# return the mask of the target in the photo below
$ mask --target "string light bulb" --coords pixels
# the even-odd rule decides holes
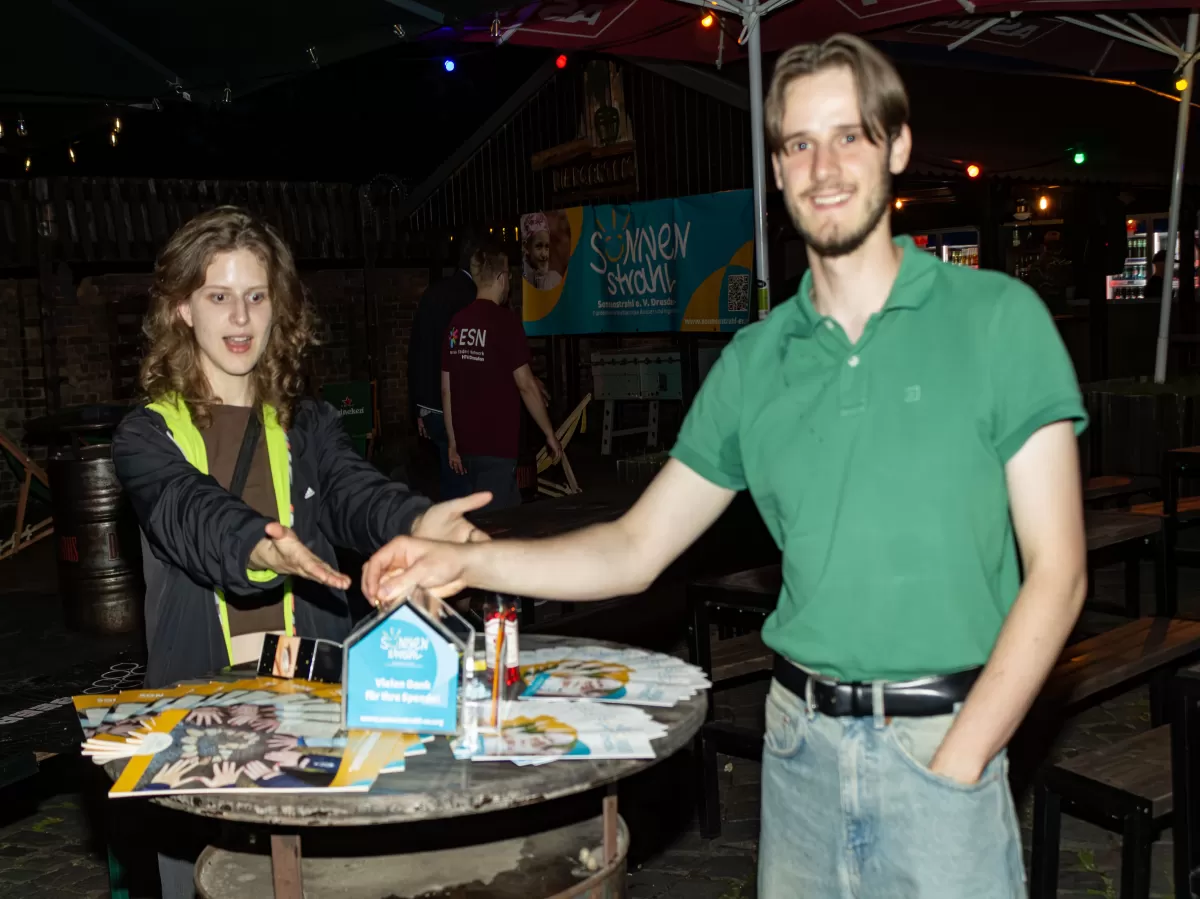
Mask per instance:
[[[115,117],[113,123],[112,133],[116,134],[121,132],[122,128],[122,123],[120,117]]]
[[[495,13],[490,28],[490,36],[494,39],[500,38],[501,26],[501,22],[498,13]]]
[[[397,38],[403,39],[407,36],[405,30],[402,25],[396,23],[393,27],[393,31]]]
[[[118,142],[117,131],[115,130],[110,133],[110,142],[113,147],[116,147]]]
[[[29,172],[31,169],[32,161],[31,157],[26,157],[24,167],[26,172]]]
[[[978,177],[981,173],[981,169],[979,165],[973,163],[966,166],[966,173],[969,178],[973,179]]]
[[[2,139],[4,135],[3,123],[1,121],[0,123],[0,139]]]
[[[1085,163],[1087,158],[1086,153],[1082,151],[1078,151],[1074,153],[1073,160],[1076,165],[1081,165]]]
[[[1048,210],[1050,205],[1049,196],[1043,195],[1039,197],[1038,204],[1038,209],[1044,212]]]
[[[701,17],[700,23],[704,29],[711,28],[715,22],[715,15],[711,12],[707,12]]]
[[[71,163],[76,163],[77,159],[75,151],[73,147],[69,147],[68,152],[69,158]]]
[[[19,113],[17,127],[17,135],[23,138],[28,136],[28,130],[23,115]]]
[[[456,67],[454,60],[448,58],[443,61],[443,66],[445,71],[449,73],[453,72]]]
[[[896,198],[894,202],[894,206],[897,211],[902,209],[904,205],[904,201],[900,198]]]
[[[1180,92],[1185,91],[1188,87],[1189,83],[1186,78],[1181,77],[1176,81],[1175,86],[1176,90]]]
[[[556,67],[561,70],[566,68],[568,62],[568,58],[566,54],[560,54],[555,61]]]

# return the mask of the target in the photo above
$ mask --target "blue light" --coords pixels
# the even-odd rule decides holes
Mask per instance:
[[[453,72],[455,69],[455,62],[451,59],[446,59],[443,64],[445,71],[449,72]]]

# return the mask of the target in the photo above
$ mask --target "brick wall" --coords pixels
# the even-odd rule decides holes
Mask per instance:
[[[402,441],[410,437],[408,416],[407,351],[416,305],[428,284],[429,274],[427,269],[377,269],[372,274],[372,285],[379,309],[378,333],[375,337],[380,356],[377,365],[379,382],[381,426],[390,445],[397,437]]]
[[[149,274],[106,274],[75,280],[65,267],[53,277],[55,346],[61,406],[114,400],[114,356],[137,352],[136,317],[117,318],[119,310],[138,306],[138,299],[148,296]],[[11,438],[22,444],[24,422],[47,412],[43,365],[43,333],[40,296],[37,279],[0,279],[0,425]],[[407,411],[407,346],[414,309],[429,279],[427,270],[379,269],[372,274],[380,311],[376,339],[381,358],[375,362],[381,402],[382,449],[394,457],[406,453],[411,441]],[[364,274],[361,269],[304,271],[302,277],[321,322],[322,345],[314,350],[308,368],[315,387],[325,382],[361,378],[367,375],[370,343],[366,326]],[[0,509],[15,504],[18,485],[7,465],[0,464]],[[44,458],[44,451],[26,446],[32,458]]]

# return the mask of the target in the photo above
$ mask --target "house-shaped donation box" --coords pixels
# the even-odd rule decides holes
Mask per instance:
[[[346,729],[393,730],[426,734],[455,734],[460,731],[462,682],[474,672],[475,630],[447,604],[436,603],[436,611],[430,612],[408,601],[399,605],[364,620],[345,641],[343,684],[343,722]]]

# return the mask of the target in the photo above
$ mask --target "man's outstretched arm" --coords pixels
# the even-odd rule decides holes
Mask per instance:
[[[505,540],[467,545],[452,545],[401,536],[378,551],[363,568],[363,592],[372,603],[383,604],[409,596],[418,588],[436,596],[447,596],[469,587],[530,597],[574,601],[603,599],[642,592],[712,524],[732,502],[736,492],[713,484],[672,458],[630,510],[618,520],[547,539],[533,540]]]

